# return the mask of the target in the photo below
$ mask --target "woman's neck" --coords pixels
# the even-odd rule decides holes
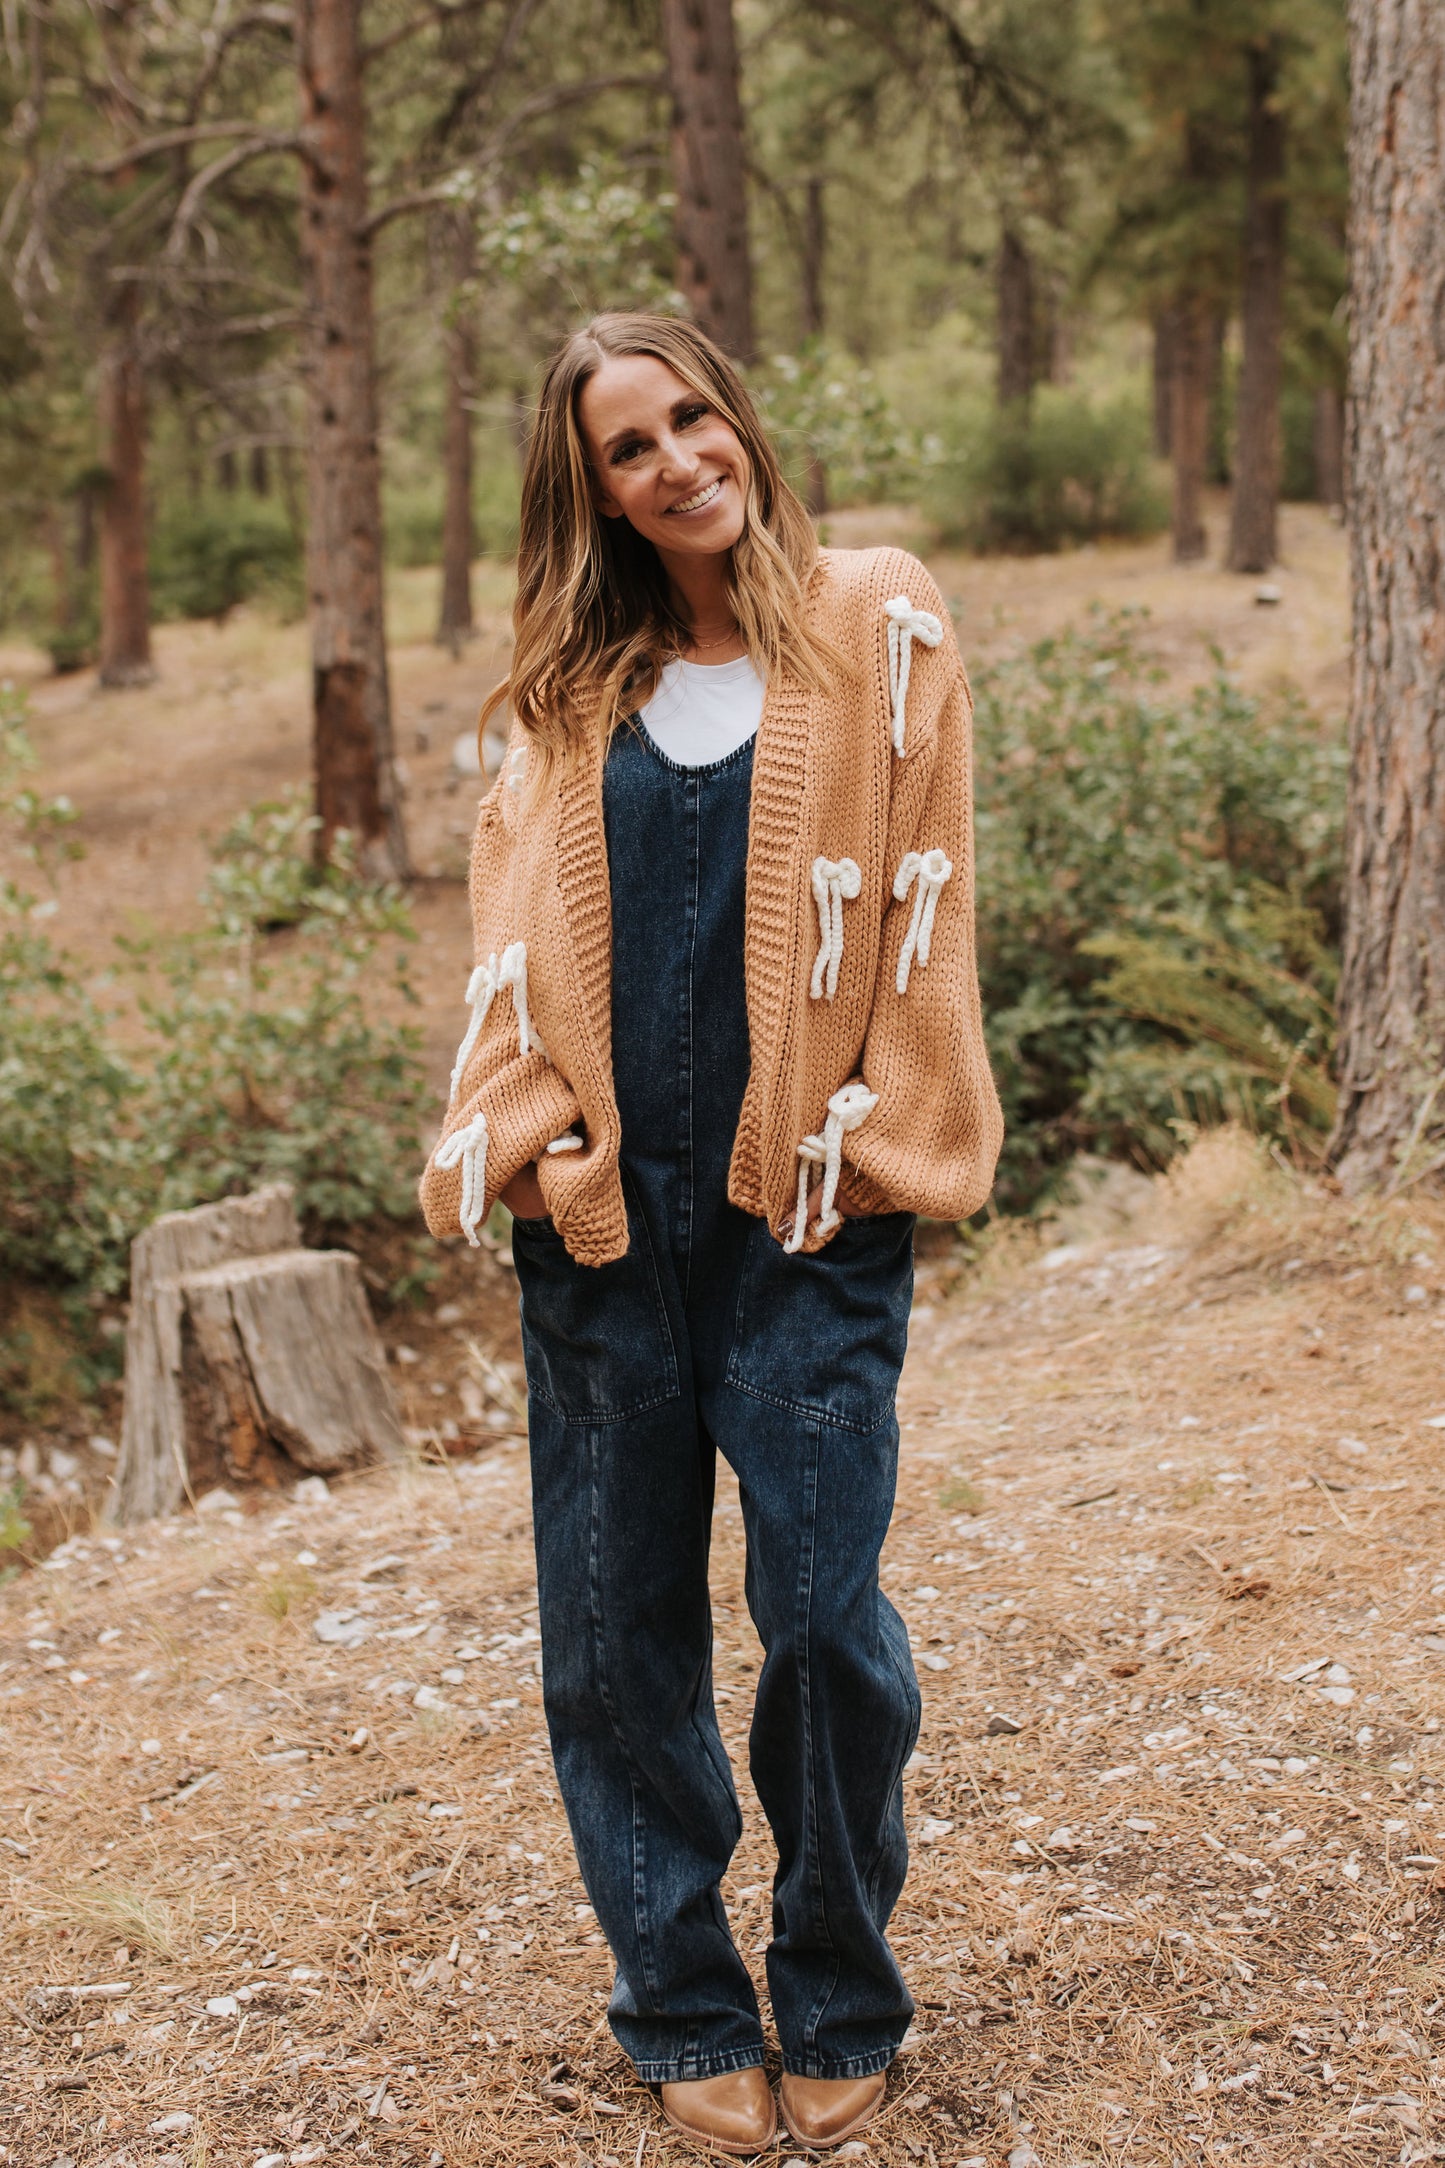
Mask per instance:
[[[735,616],[728,589],[731,552],[712,555],[665,554],[663,560],[677,614],[695,637],[683,652],[717,664],[745,655],[746,646],[737,633]]]

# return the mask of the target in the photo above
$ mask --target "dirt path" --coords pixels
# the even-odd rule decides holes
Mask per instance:
[[[1063,2168],[1086,2163],[1411,2164],[1440,2159],[1445,1613],[1442,1339],[1445,1328],[1445,1214],[1420,1208],[1362,1220],[1269,1174],[1228,1137],[1200,1147],[1174,1181],[1130,1192],[1127,1221],[1082,1213],[1043,1255],[1007,1237],[970,1267],[951,1251],[924,1262],[904,1390],[901,1492],[884,1577],[909,1622],[925,1688],[926,1723],[907,1798],[913,1865],[895,1936],[920,2006],[887,2119],[855,2156],[900,2168]],[[0,2161],[8,2168],[255,2168],[255,2163],[431,2163],[433,2168],[654,2168],[684,2159],[600,2024],[609,1970],[573,1868],[542,1729],[524,1452],[507,1436],[471,1461],[338,1487],[328,1495],[80,1540],[1,1593]],[[740,1771],[757,1651],[742,1602],[738,1504],[723,1488],[715,1579],[721,1721]],[[762,1817],[745,1786],[747,1832],[726,1889],[741,1945],[760,1972],[770,1869]],[[415,1404],[451,1405],[431,1354],[397,1367]],[[461,1347],[472,1317],[466,1301],[436,1328]],[[493,1306],[506,1268],[478,1264]]]

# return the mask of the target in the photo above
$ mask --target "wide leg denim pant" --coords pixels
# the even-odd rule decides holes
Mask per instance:
[[[848,1222],[818,1257],[786,1256],[766,1228],[726,1202],[727,1165],[749,1063],[741,945],[751,747],[708,769],[679,769],[637,728],[621,733],[608,760],[605,801],[613,900],[613,1041],[631,1241],[626,1258],[600,1269],[575,1265],[549,1221],[514,1224],[526,1358],[546,1711],[558,1778],[585,1884],[617,1964],[609,2021],[645,2081],[699,2078],[759,2063],[764,2045],[754,1984],[730,1934],[718,1888],[741,1831],[738,1797],[715,1717],[707,1570],[717,1451],[738,1476],[747,1542],[746,1599],[764,1649],[751,1733],[750,1768],[778,1848],[767,1978],[785,2067],[814,2078],[865,2075],[891,2062],[914,2008],[884,1934],[906,1872],[901,1775],[918,1733],[919,1699],[904,1624],[878,1588],[877,1563],[893,1505],[898,1437],[893,1405],[913,1282],[910,1215]]]

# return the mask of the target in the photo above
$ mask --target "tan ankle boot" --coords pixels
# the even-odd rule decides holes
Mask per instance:
[[[842,2143],[875,2118],[883,2104],[886,2092],[885,2072],[855,2079],[809,2079],[785,2072],[779,2091],[783,2118],[789,2133],[797,2143],[814,2151],[828,2150]]]
[[[710,2150],[738,2156],[748,2156],[771,2145],[777,2130],[773,2096],[760,2066],[700,2080],[664,2083],[661,2088],[661,2107],[667,2122],[699,2145]]]

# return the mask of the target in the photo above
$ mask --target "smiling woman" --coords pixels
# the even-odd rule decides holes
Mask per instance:
[[[507,699],[542,756],[534,779],[567,756],[582,726],[577,695],[596,691],[607,731],[654,692],[665,665],[677,658],[725,662],[748,654],[763,680],[785,672],[819,691],[840,659],[807,623],[803,588],[818,559],[816,538],[806,512],[786,483],[743,381],[722,354],[684,321],[618,313],[598,318],[567,341],[548,372],[524,473],[513,670],[483,708],[483,724]]]
[[[906,1867],[901,1784],[920,1716],[906,1627],[877,1584],[897,1465],[895,1393],[909,1325],[914,1212],[959,1218],[984,1200],[1000,1141],[973,962],[967,687],[934,584],[918,561],[895,551],[821,551],[732,366],[691,324],[609,315],[572,337],[546,375],[524,482],[515,630],[510,753],[481,810],[471,868],[476,962],[444,1133],[422,1183],[432,1230],[474,1232],[497,1195],[510,1207],[525,1351],[545,1703],[556,1768],[590,1901],[617,1963],[610,2023],[672,2124],[707,2149],[743,2156],[770,2145],[776,2127],[756,1991],[729,1927],[719,1887],[740,1831],[739,1804],[713,1709],[707,1555],[717,1452],[738,1474],[747,1529],[749,1601],[767,1654],[757,1685],[751,1770],[779,1849],[768,1979],[784,2065],[779,2104],[793,2139],[814,2151],[838,2146],[875,2116],[913,2007],[885,1933]]]

